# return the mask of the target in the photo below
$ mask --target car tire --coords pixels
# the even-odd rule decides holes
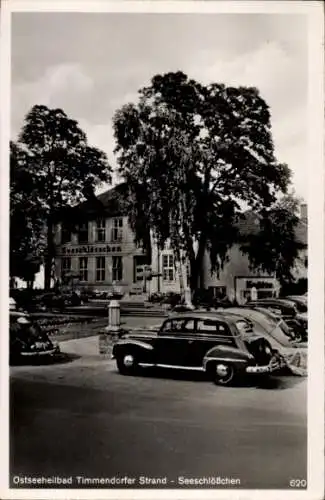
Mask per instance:
[[[137,360],[135,354],[131,352],[126,351],[118,356],[116,360],[117,367],[119,372],[124,375],[132,375],[136,373],[138,366]]]
[[[235,379],[236,374],[235,367],[230,363],[221,361],[214,363],[210,366],[210,373],[212,376],[213,381],[216,385],[227,386],[232,385]]]

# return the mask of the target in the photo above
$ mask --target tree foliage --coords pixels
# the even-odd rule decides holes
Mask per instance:
[[[12,142],[10,144],[10,276],[18,277],[27,282],[30,287],[33,284],[35,275],[39,270],[44,249],[44,240],[43,236],[44,224],[38,206],[34,180],[29,169],[31,159],[27,152],[16,144]]]
[[[42,105],[35,105],[27,115],[18,141],[28,153],[28,170],[33,183],[34,192],[37,196],[37,209],[44,219],[47,230],[47,239],[45,255],[45,287],[49,289],[51,277],[51,271],[55,249],[53,241],[53,230],[54,224],[70,206],[92,196],[96,185],[111,181],[111,170],[106,155],[97,148],[89,146],[86,135],[81,129],[76,121],[71,119],[60,109],[50,109]],[[21,193],[25,194],[23,185]]]
[[[259,214],[258,230],[244,235],[241,250],[248,255],[252,268],[272,274],[275,274],[283,286],[294,281],[293,270],[298,259],[301,251],[306,248],[306,242],[299,240],[297,233],[297,227],[300,222],[299,213],[299,201],[292,195],[286,195]]]
[[[140,90],[138,102],[124,106],[115,113],[114,128],[120,175],[128,182],[130,192],[129,211],[131,224],[141,242],[144,237],[144,229],[150,227],[160,246],[169,239],[177,256],[184,254],[189,258],[191,266],[191,289],[198,287],[205,251],[209,253],[212,271],[218,271],[226,261],[229,248],[239,239],[236,223],[238,215],[248,207],[257,212],[273,204],[279,192],[286,192],[290,179],[290,172],[287,166],[278,162],[275,157],[271,131],[270,110],[256,88],[238,87],[228,87],[222,84],[203,85],[189,78],[182,72],[154,76],[151,85]],[[139,218],[146,221],[139,227]]]

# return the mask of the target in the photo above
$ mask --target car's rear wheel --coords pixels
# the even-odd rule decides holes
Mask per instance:
[[[119,355],[116,360],[117,366],[118,369],[121,374],[126,375],[131,375],[135,373],[138,367],[138,363],[135,354],[131,352],[123,352],[125,353]]]
[[[221,361],[213,364],[210,372],[212,375],[213,380],[215,384],[225,386],[230,385],[234,382],[235,376],[235,370],[234,366],[230,363]]]

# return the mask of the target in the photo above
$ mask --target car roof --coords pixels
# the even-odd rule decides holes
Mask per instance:
[[[226,310],[220,311],[191,311],[176,313],[169,316],[168,319],[191,319],[196,318],[206,320],[216,319],[221,321],[226,319],[231,322],[236,322],[241,315],[237,313],[231,313]],[[247,318],[241,317],[242,320],[246,320]]]
[[[24,317],[30,316],[26,313],[21,311],[14,310],[10,310],[10,316],[14,317],[18,317],[19,315],[19,317],[26,316]]]
[[[276,304],[290,307],[294,307],[294,303],[292,300],[281,298],[267,298],[263,299],[259,299],[252,301],[247,302],[248,307],[250,303],[251,304],[260,304],[264,303],[269,304]]]
[[[285,296],[285,300],[296,301],[307,302],[307,297],[305,296],[291,295],[286,297]]]

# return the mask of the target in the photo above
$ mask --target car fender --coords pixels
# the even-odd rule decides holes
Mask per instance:
[[[147,359],[153,351],[154,347],[150,344],[140,340],[128,338],[117,340],[117,342],[113,347],[112,357],[115,358],[124,350],[128,349],[137,351],[141,358],[143,357]]]
[[[239,366],[242,365],[243,367],[254,360],[254,357],[250,353],[246,352],[234,347],[228,346],[219,345],[212,348],[206,353],[203,359],[203,368],[206,369],[208,364],[213,361],[220,361],[231,362]]]

